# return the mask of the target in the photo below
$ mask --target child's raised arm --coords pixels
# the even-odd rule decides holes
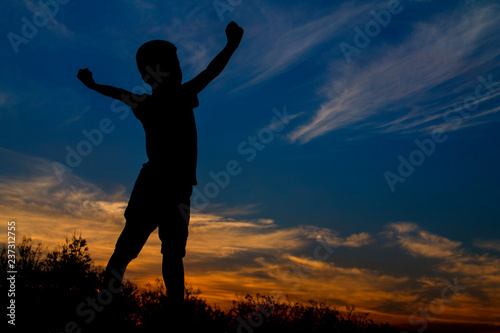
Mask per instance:
[[[87,69],[80,69],[77,76],[82,82],[88,88],[100,93],[104,95],[121,101],[133,108],[138,104],[133,101],[137,101],[141,100],[142,96],[129,92],[123,89],[107,85],[96,84],[92,76],[92,72]]]
[[[202,72],[186,84],[189,88],[197,94],[201,91],[215,78],[222,72],[232,55],[238,47],[243,35],[243,29],[234,22],[230,22],[226,28],[227,43],[223,50],[216,56],[203,72]]]

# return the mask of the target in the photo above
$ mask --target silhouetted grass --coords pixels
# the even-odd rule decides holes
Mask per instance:
[[[121,292],[112,293],[102,289],[103,268],[94,266],[85,239],[74,236],[53,251],[44,255],[41,244],[34,244],[30,238],[26,238],[18,245],[16,291],[16,328],[26,331],[31,330],[38,332],[161,332],[235,332],[240,333],[261,332],[315,333],[356,332],[399,332],[395,328],[388,325],[375,323],[369,318],[369,314],[355,311],[354,307],[347,307],[345,311],[340,311],[326,304],[315,301],[304,303],[276,299],[271,296],[261,295],[246,295],[236,298],[228,311],[223,311],[216,305],[209,305],[200,295],[200,291],[188,286],[186,289],[185,308],[173,317],[167,309],[168,299],[162,280],[158,279],[144,289],[140,289],[128,280],[124,283]],[[7,263],[6,249],[4,246],[0,263],[1,275],[1,292],[7,294],[8,287],[5,283],[6,279]]]

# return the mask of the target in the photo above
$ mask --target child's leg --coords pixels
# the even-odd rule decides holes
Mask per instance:
[[[151,204],[152,200],[151,195],[153,191],[150,187],[155,184],[153,175],[146,167],[145,163],[134,185],[129,202],[124,214],[126,221],[125,227],[117,241],[114,252],[111,257],[106,268],[104,280],[104,288],[107,288],[110,282],[116,282],[112,279],[120,280],[117,276],[121,276],[120,284],[121,283],[125,269],[132,260],[136,258],[152,232],[156,229],[156,225],[154,221],[157,218],[151,210]]]
[[[103,332],[108,332],[116,330],[116,321],[121,319],[123,315],[120,308],[122,283],[126,267],[138,255],[154,228],[138,227],[138,223],[132,223],[128,220],[125,227],[117,241],[114,252],[109,260],[105,271],[103,284],[99,293],[106,293],[113,296],[110,300],[106,302],[106,306],[100,311],[98,311],[96,319],[92,324],[92,331]]]
[[[184,272],[183,261],[182,257],[163,255],[162,270],[163,276],[167,291],[169,302],[172,308],[181,308],[184,300]]]
[[[148,228],[144,226],[139,227],[135,227],[139,223],[127,222],[125,227],[117,241],[114,252],[108,262],[104,277],[104,288],[110,289],[117,285],[121,284],[125,270],[130,262],[137,257],[147,240],[149,236],[156,227],[155,225]]]
[[[172,191],[176,194],[164,207],[164,214],[168,217],[159,224],[159,237],[162,242],[162,246],[161,253],[163,254],[162,271],[169,301],[169,311],[176,313],[182,312],[182,307],[184,300],[184,273],[183,258],[186,252],[186,245],[188,234],[188,229],[190,210],[190,197],[192,188],[188,187]]]

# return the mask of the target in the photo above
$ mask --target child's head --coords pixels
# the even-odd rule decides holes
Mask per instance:
[[[149,84],[154,88],[160,86],[173,86],[180,85],[182,81],[182,74],[179,61],[176,52],[177,48],[172,43],[161,40],[152,40],[142,45],[137,51],[136,58],[138,68],[144,81]],[[167,77],[164,73],[168,73],[170,74]],[[152,75],[152,73],[157,73],[157,75]],[[160,75],[161,79],[157,80]]]

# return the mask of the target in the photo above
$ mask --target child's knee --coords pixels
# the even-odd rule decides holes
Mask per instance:
[[[128,247],[121,246],[117,244],[117,246],[115,246],[114,254],[113,255],[120,259],[122,261],[130,262],[138,256],[140,252],[140,249],[139,249]]]
[[[164,260],[171,261],[176,261],[181,260],[185,257],[186,253],[185,249],[176,249],[178,250],[166,249],[166,250],[162,248],[161,252],[163,256]]]
[[[184,258],[186,254],[186,239],[182,238],[178,239],[170,239],[162,240],[161,252],[164,257],[179,258]]]

